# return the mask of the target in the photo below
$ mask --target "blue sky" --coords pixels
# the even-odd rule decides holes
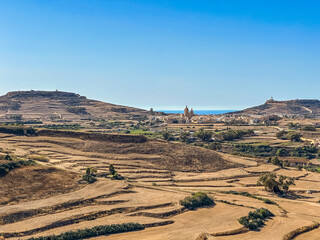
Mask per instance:
[[[44,0],[32,1],[0,0],[0,94],[15,90],[60,90],[76,92],[87,97],[113,103],[146,108],[165,109],[181,109],[187,104],[195,109],[237,109],[260,104],[272,96],[280,100],[302,98],[319,98],[320,80],[320,1],[272,1],[254,0],[250,1],[186,0],[129,0],[125,1],[71,0]]]

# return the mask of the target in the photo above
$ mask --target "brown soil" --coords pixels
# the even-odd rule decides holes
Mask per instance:
[[[156,168],[177,171],[209,172],[224,169],[239,167],[241,166],[241,164],[227,161],[221,156],[214,151],[198,147],[190,146],[180,143],[167,142],[159,140],[148,140],[147,142],[141,143],[121,143],[89,141],[84,141],[66,145],[69,147],[87,152],[111,153],[127,155],[128,154],[135,154],[154,155],[157,157],[149,160]]]
[[[77,183],[80,177],[78,173],[69,172],[51,167],[39,166],[27,166],[10,171],[6,176],[0,178],[0,204],[10,204],[24,201],[28,200],[32,200],[49,197],[50,196],[68,192],[75,189],[79,188],[81,186]]]

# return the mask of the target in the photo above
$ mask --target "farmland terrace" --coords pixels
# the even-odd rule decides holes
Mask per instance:
[[[38,165],[21,167],[0,178],[0,183],[7,188],[0,190],[1,195],[6,197],[0,199],[0,234],[9,239],[24,239],[61,233],[103,225],[135,222],[143,225],[146,229],[138,231],[93,237],[91,239],[193,239],[284,239],[285,235],[298,229],[319,222],[320,210],[320,174],[294,168],[281,168],[277,166],[260,162],[254,159],[223,154],[208,149],[160,140],[141,139],[140,136],[123,135],[112,138],[103,136],[97,137],[52,131],[32,136],[18,136],[10,134],[0,134],[0,148],[2,155],[7,154],[18,157],[43,156],[45,158],[34,158]],[[265,191],[257,183],[260,173],[273,172],[296,178],[296,184],[292,189],[292,195],[285,199]],[[251,231],[243,228],[238,219],[253,210],[262,207],[268,209],[274,214],[259,231]],[[216,205],[195,210],[189,210],[180,205],[179,201],[197,191],[204,191],[214,198]],[[82,183],[81,177],[88,167],[96,168],[98,180],[91,184]],[[113,180],[106,178],[111,163],[125,180]],[[314,229],[300,235],[297,240],[307,235],[308,239],[316,239],[319,235],[319,228]],[[249,194],[235,194],[248,191]],[[4,164],[10,160],[2,160]],[[269,199],[273,204],[264,200]],[[122,141],[125,136],[129,138]]]

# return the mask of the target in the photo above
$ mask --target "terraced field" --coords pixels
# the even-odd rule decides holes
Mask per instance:
[[[25,156],[30,154],[47,156],[48,161],[39,162],[43,167],[54,168],[72,175],[77,182],[87,167],[97,168],[98,181],[92,184],[78,184],[56,194],[35,197],[31,199],[25,198],[0,205],[0,234],[9,239],[27,239],[31,237],[52,235],[79,229],[89,228],[100,225],[135,222],[145,225],[144,230],[96,237],[91,239],[170,239],[174,240],[197,239],[284,239],[285,235],[297,229],[320,221],[320,174],[287,168],[283,169],[248,158],[244,158],[221,154],[206,149],[191,147],[177,143],[169,143],[162,141],[148,141],[144,143],[117,143],[110,141],[100,141],[69,137],[40,136],[36,137],[17,136],[0,134],[0,150],[20,156]],[[259,174],[272,171],[296,178],[296,186],[292,186],[293,193],[287,198],[281,198],[266,192],[256,184]],[[275,216],[267,220],[266,225],[257,231],[244,230],[238,219],[254,209],[263,207],[269,209]],[[215,200],[215,206],[190,211],[181,206],[179,201],[192,193],[200,190],[209,193]],[[112,180],[105,178],[110,164],[114,165],[117,170],[126,180]],[[319,228],[300,234],[296,239],[318,239]],[[230,190],[251,193],[255,198],[246,196],[231,194]],[[262,200],[267,198],[277,204],[267,204]],[[31,170],[35,167],[25,167]]]

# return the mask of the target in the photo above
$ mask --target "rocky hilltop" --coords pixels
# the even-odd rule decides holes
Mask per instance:
[[[76,122],[83,120],[89,120],[106,119],[113,120],[126,118],[126,119],[143,117],[149,114],[149,112],[142,109],[112,104],[89,99],[76,93],[57,91],[19,91],[9,92],[5,95],[0,97],[0,121],[21,120],[33,121],[34,120],[45,121]]]
[[[234,112],[231,114],[240,115],[274,115],[272,114],[283,116],[301,115],[311,117],[320,116],[320,101],[316,99],[300,99],[284,101],[277,101],[272,98],[268,100],[263,104],[258,106],[245,109],[241,111]]]

